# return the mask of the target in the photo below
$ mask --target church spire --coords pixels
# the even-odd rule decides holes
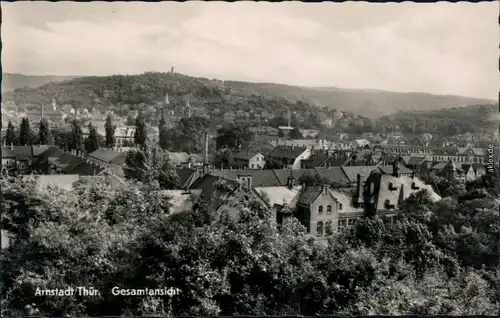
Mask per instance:
[[[165,93],[164,102],[164,106],[169,106],[170,104],[169,100],[168,93]]]

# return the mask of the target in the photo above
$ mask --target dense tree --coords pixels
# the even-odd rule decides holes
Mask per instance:
[[[161,148],[166,149],[169,147],[169,138],[168,134],[169,132],[168,128],[166,124],[167,124],[164,117],[162,116],[161,115],[159,122],[159,127],[158,125],[159,131],[159,144]]]
[[[235,164],[232,150],[228,148],[222,148],[217,151],[215,166],[216,166],[222,169],[228,169],[226,168],[234,167]]]
[[[20,132],[19,136],[20,144],[23,145],[31,145],[32,143],[32,131],[30,127],[30,123],[28,119],[29,118],[22,118],[20,126]]]
[[[174,167],[170,162],[167,152],[157,145],[149,141],[147,141],[145,146],[141,148],[132,150],[127,153],[126,159],[126,163],[131,172],[130,176],[143,182],[149,182],[156,180],[163,189],[175,189],[181,186],[179,178]]]
[[[115,144],[115,139],[114,135],[115,133],[116,127],[117,126],[113,125],[111,114],[106,117],[105,128],[105,146],[108,148],[113,148]]]
[[[40,122],[39,131],[39,143],[43,145],[51,144],[54,142],[53,141],[48,121],[46,119],[42,119]]]
[[[292,139],[301,139],[303,138],[302,134],[298,128],[299,127],[295,127],[294,129],[290,131],[289,138]]]
[[[264,169],[283,169],[284,165],[285,164],[281,161],[273,158],[267,158],[265,164]]]
[[[147,139],[147,131],[146,124],[144,118],[144,116],[141,111],[136,118],[135,123],[135,129],[134,140],[135,144],[139,147],[145,147]]]
[[[58,147],[63,150],[67,151],[70,150],[71,138],[71,131],[55,128],[51,130],[51,134],[53,137],[54,141],[54,145]]]
[[[138,171],[139,183],[131,180],[119,191],[95,181],[80,181],[69,191],[40,187],[29,181],[1,179],[3,228],[15,235],[14,245],[1,252],[4,297],[1,301],[4,316],[187,315],[274,315],[457,315],[496,315],[500,301],[499,243],[500,238],[499,193],[477,185],[455,193],[437,203],[432,201],[425,190],[414,194],[400,204],[400,214],[392,218],[376,217],[360,219],[350,231],[334,234],[325,241],[316,240],[307,235],[304,227],[294,218],[278,229],[272,221],[272,211],[254,198],[227,200],[226,204],[240,212],[237,218],[224,207],[216,211],[199,202],[188,212],[172,214],[170,208],[174,201],[160,189],[175,187],[175,169],[170,166],[167,152],[149,141],[144,148],[127,154],[127,165]],[[173,297],[116,297],[107,292],[114,286],[137,288],[165,286],[181,289],[181,293]],[[102,291],[101,297],[36,297],[36,288],[54,288],[63,286],[92,286]]]
[[[69,146],[70,150],[76,150],[80,151],[84,149],[83,131],[82,130],[81,125],[77,120],[73,120],[71,126],[71,137],[70,144]]]
[[[16,145],[18,141],[18,137],[16,134],[14,126],[10,120],[9,120],[6,132],[5,141],[7,145]]]
[[[90,122],[88,126],[89,134],[85,140],[85,149],[87,153],[89,153],[93,152],[99,148],[100,146],[100,137],[97,132],[96,128],[95,128]]]
[[[220,149],[226,147],[236,152],[242,149],[246,149],[252,140],[255,135],[250,131],[248,126],[237,126],[233,124],[230,124],[223,127],[218,130],[216,139],[217,149]]]

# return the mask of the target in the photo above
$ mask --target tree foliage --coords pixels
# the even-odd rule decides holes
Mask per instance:
[[[147,315],[193,315],[200,316],[223,315],[457,315],[496,315],[500,301],[499,239],[500,235],[499,194],[480,188],[467,189],[464,193],[454,194],[438,202],[432,202],[425,190],[412,195],[400,205],[401,213],[393,218],[375,217],[361,220],[348,232],[335,234],[322,242],[307,235],[304,227],[295,218],[278,229],[272,221],[272,211],[252,198],[230,201],[240,213],[235,219],[227,208],[214,211],[200,202],[190,211],[171,215],[169,208],[173,201],[160,190],[162,171],[171,172],[166,151],[148,142],[145,147],[130,154],[126,163],[142,172],[143,182],[131,182],[119,191],[98,182],[80,181],[70,193],[53,188],[41,188],[27,181],[2,179],[2,225],[15,236],[14,243],[1,254],[5,298],[1,299],[4,316],[42,315],[46,316]],[[93,286],[101,291],[100,297],[35,297],[35,288],[55,288],[65,286]],[[181,289],[181,294],[169,297],[115,297],[109,292],[114,285],[126,288],[156,288],[166,286]]]
[[[43,145],[51,144],[53,141],[49,125],[48,121],[46,119],[42,119],[40,122],[39,131],[39,143]]]
[[[15,131],[15,130],[14,126],[10,120],[9,120],[6,132],[5,141],[7,145],[17,145],[18,141],[18,137]]]
[[[100,146],[100,137],[97,132],[96,128],[95,128],[90,122],[88,126],[89,134],[85,140],[85,149],[87,153],[89,153],[93,152],[99,148]]]
[[[108,148],[113,148],[115,144],[115,139],[114,135],[115,133],[116,127],[117,126],[113,125],[111,114],[106,117],[105,128],[105,146]]]
[[[136,118],[135,123],[135,127],[134,140],[135,144],[139,147],[144,147],[146,146],[147,136],[147,130],[145,121],[144,116],[142,112],[140,112]]]
[[[134,149],[128,152],[126,158],[126,163],[131,172],[131,177],[140,181],[148,183],[154,181],[158,182],[161,187],[165,189],[176,189],[181,186],[179,177],[176,172],[175,167],[170,162],[167,152],[157,145],[147,140],[145,147]]]
[[[20,126],[20,136],[19,134],[20,145],[31,145],[33,140],[32,139],[32,132],[28,118],[22,118]]]
[[[233,124],[228,124],[218,130],[216,139],[217,149],[226,148],[230,149],[236,152],[242,149],[246,149],[252,140],[255,135],[250,131],[248,126],[237,126]]]
[[[69,146],[71,150],[76,150],[80,151],[84,149],[84,142],[83,131],[81,127],[81,124],[75,119],[74,119],[71,124],[71,138]]]

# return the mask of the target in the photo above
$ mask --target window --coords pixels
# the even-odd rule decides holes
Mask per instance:
[[[317,223],[317,236],[322,236],[323,234],[323,223],[324,222],[320,221],[318,222]]]
[[[251,168],[253,169],[254,168],[254,164],[251,164]]]
[[[332,210],[332,209],[331,205],[328,205],[327,208],[327,214],[331,214]]]
[[[348,219],[347,221],[347,225],[350,227],[352,227],[355,223],[356,220],[354,219]]]
[[[323,214],[323,206],[319,206],[318,209],[318,214],[321,215]]]
[[[343,208],[343,204],[341,203],[339,203],[339,210],[342,210]]]

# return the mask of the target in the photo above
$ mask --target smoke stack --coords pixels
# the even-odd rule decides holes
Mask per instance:
[[[11,146],[10,147],[12,151],[13,149],[13,143],[11,141]]]

